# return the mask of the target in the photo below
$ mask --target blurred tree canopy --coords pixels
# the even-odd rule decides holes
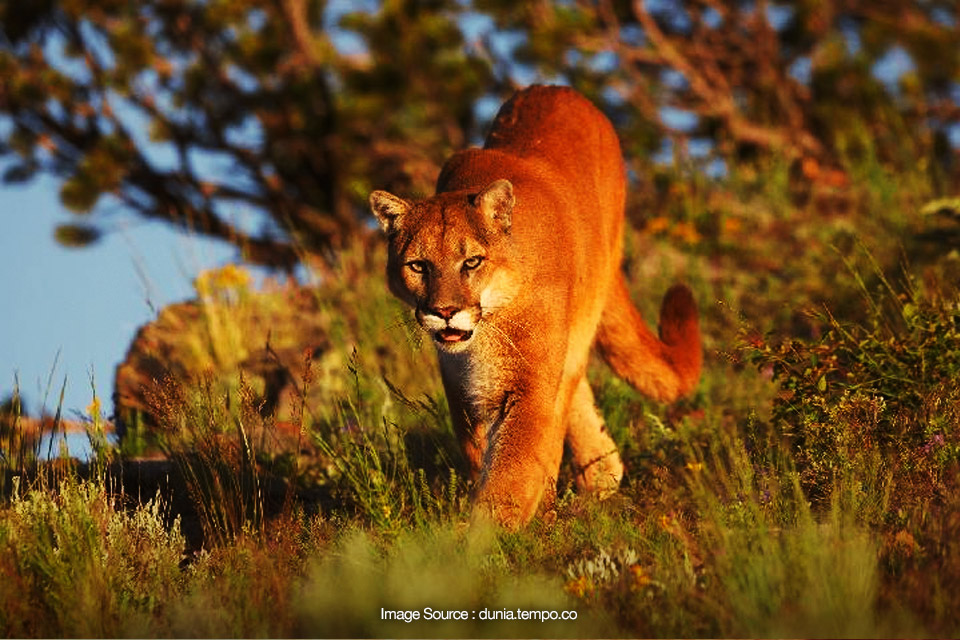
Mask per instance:
[[[347,239],[365,230],[366,194],[373,188],[428,195],[440,165],[451,152],[479,140],[496,104],[529,81],[571,83],[603,107],[618,126],[632,175],[642,180],[656,155],[671,150],[709,161],[744,162],[770,156],[839,166],[845,154],[874,153],[890,164],[926,162],[939,181],[952,178],[960,127],[960,6],[953,0],[800,0],[793,2],[694,0],[515,2],[511,0],[391,0],[357,3],[313,0],[0,0],[0,155],[5,183],[23,182],[42,172],[59,178],[62,204],[79,217],[55,232],[64,244],[93,243],[113,216],[135,213],[235,243],[250,262],[288,268],[308,253],[332,258]]]

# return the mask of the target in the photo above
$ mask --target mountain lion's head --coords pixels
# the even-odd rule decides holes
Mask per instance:
[[[383,191],[374,191],[370,196],[370,205],[389,241],[387,273],[390,289],[399,298],[413,307],[417,321],[433,338],[441,350],[455,352],[467,348],[476,333],[483,330],[483,320],[508,304],[517,293],[518,284],[511,232],[511,218],[515,201],[512,184],[506,180],[497,180],[479,192],[460,191],[440,194],[418,202],[411,202]]]

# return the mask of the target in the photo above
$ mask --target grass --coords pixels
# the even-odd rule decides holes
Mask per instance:
[[[922,206],[937,195],[923,170],[893,171],[871,154],[851,152],[848,189],[798,181],[789,166],[737,166],[724,181],[710,181],[674,167],[662,179],[663,216],[633,215],[626,266],[644,314],[654,318],[663,291],[675,280],[691,282],[701,305],[707,369],[695,395],[669,408],[646,401],[596,361],[588,372],[601,408],[629,471],[619,494],[604,502],[576,494],[570,467],[561,469],[555,518],[512,533],[469,526],[469,491],[433,359],[384,285],[382,255],[368,250],[344,254],[342,268],[293,306],[285,289],[255,292],[235,270],[197,282],[202,302],[181,360],[207,373],[167,377],[151,391],[147,439],[172,459],[188,490],[190,508],[174,508],[174,496],[161,493],[144,502],[116,464],[130,453],[113,451],[102,439],[102,410],[93,394],[90,437],[98,458],[86,474],[64,459],[39,463],[23,433],[16,395],[1,410],[0,634],[18,636],[608,637],[612,636],[821,637],[957,636],[960,632],[960,398],[960,310],[955,282],[956,248],[924,239],[934,214]],[[248,369],[266,343],[292,376],[283,401],[266,411],[264,382]],[[309,314],[328,342],[300,354],[297,316]],[[576,612],[576,620],[489,620],[519,611]],[[422,619],[432,611],[468,611],[469,620]],[[191,518],[199,521],[200,540],[185,535]]]

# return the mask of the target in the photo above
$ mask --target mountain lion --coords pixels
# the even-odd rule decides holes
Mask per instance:
[[[621,267],[626,181],[619,141],[609,120],[586,99],[570,88],[535,86],[517,93],[499,110],[483,148],[456,152],[442,168],[434,197],[412,202],[379,190],[370,195],[371,208],[388,238],[388,280],[391,291],[414,309],[415,318],[434,341],[454,424],[476,481],[477,510],[512,528],[529,522],[545,497],[553,497],[565,441],[571,450],[579,488],[604,494],[617,489],[624,471],[617,450],[597,410],[585,372],[593,344],[616,373],[646,395],[667,403],[693,390],[701,369],[701,348],[696,304],[688,287],[676,285],[667,292],[661,308],[659,339],[652,333],[632,303]]]

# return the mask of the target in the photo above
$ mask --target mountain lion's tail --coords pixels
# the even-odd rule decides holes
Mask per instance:
[[[697,307],[689,288],[683,285],[674,285],[665,295],[660,312],[659,339],[653,334],[632,302],[623,276],[618,272],[617,281],[612,288],[601,318],[597,334],[597,347],[602,356],[615,372],[642,393],[662,402],[671,402],[691,391],[699,380],[702,356]]]

